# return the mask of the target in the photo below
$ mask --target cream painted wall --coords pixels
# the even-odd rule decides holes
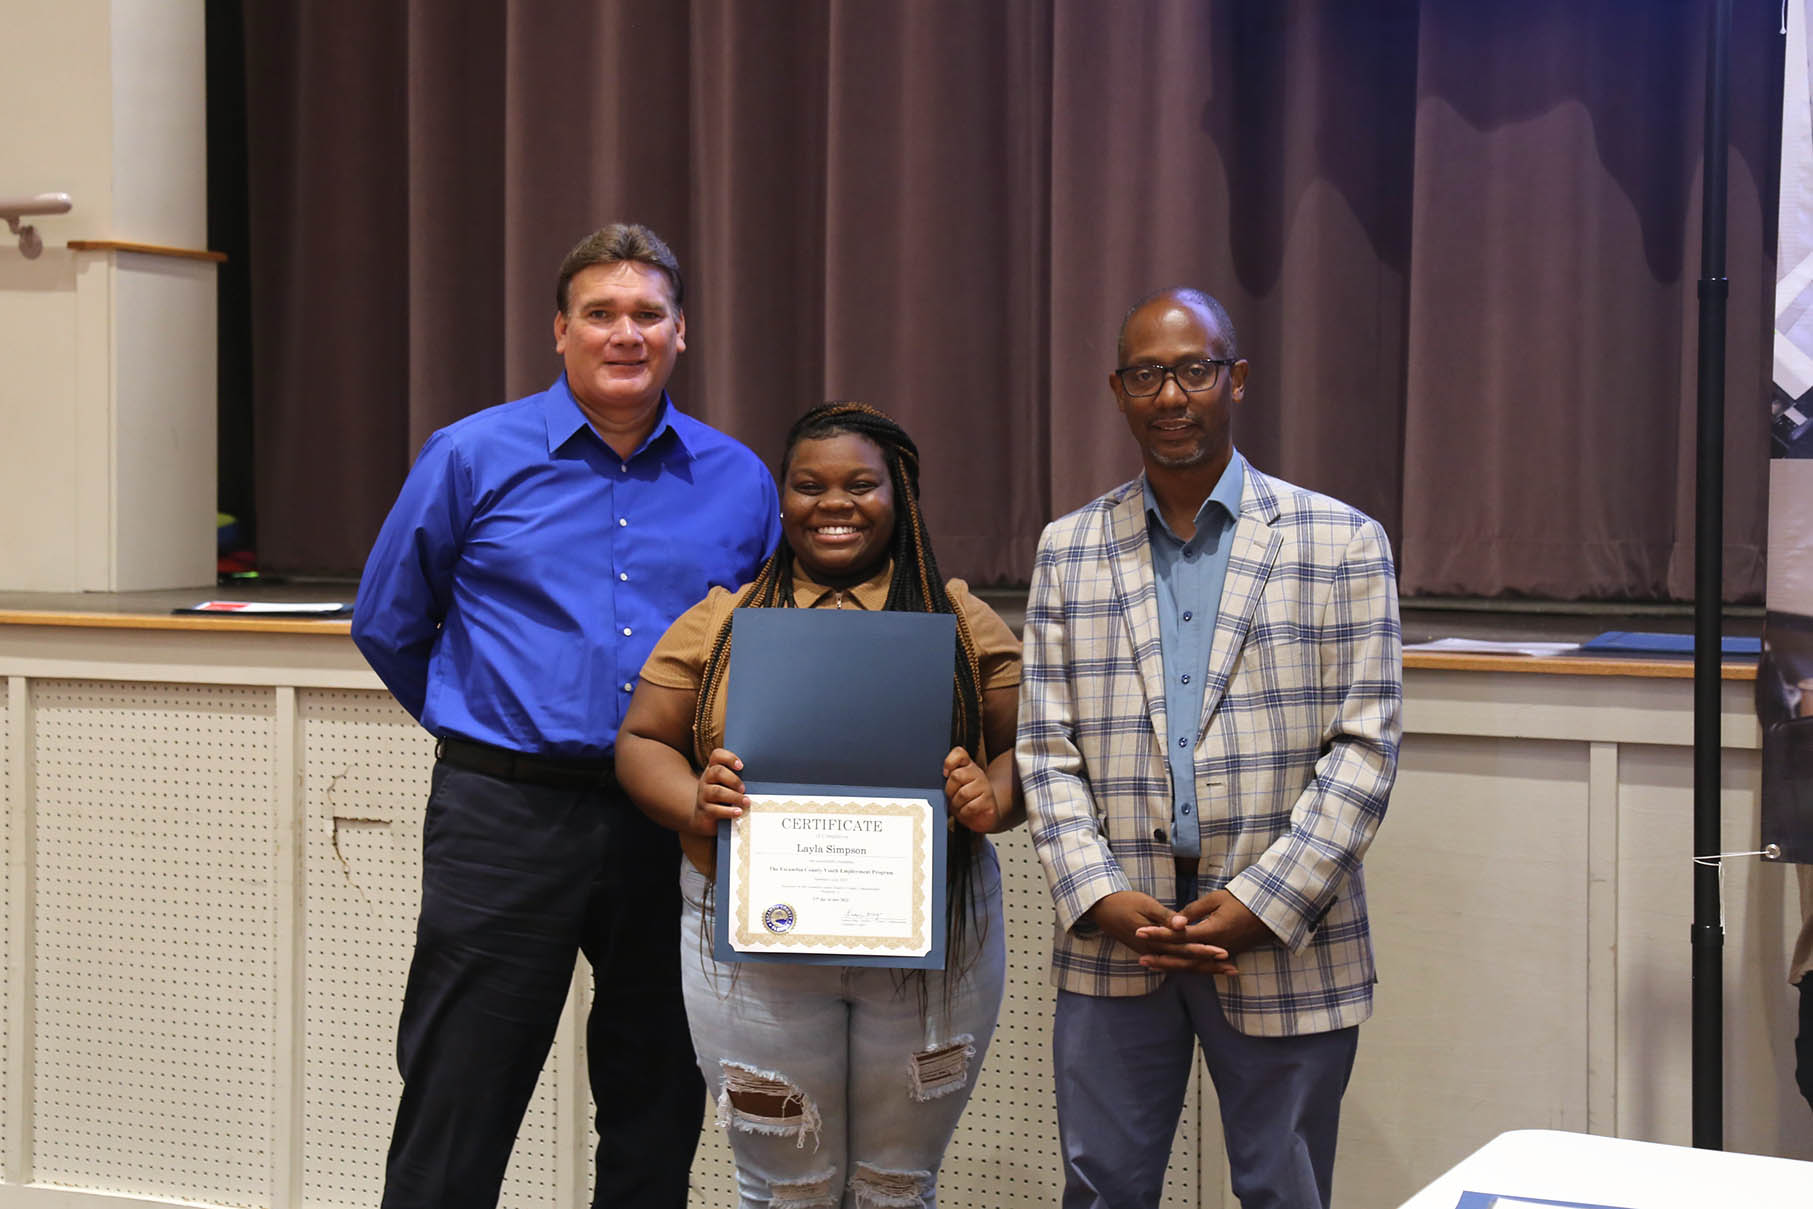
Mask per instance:
[[[0,584],[15,588],[76,581],[74,543],[41,539],[40,532],[60,529],[77,513],[75,381],[76,377],[75,254],[60,247],[47,247],[38,260],[24,260],[12,245],[0,245],[0,364],[6,368],[0,375]]]
[[[0,194],[9,195],[58,191],[70,193],[77,206],[69,215],[36,222],[48,249],[72,239],[113,239],[113,169],[109,152],[113,123],[110,77],[112,4],[107,0],[12,0],[0,18],[6,36],[0,39]],[[21,347],[8,332],[0,331],[0,349],[9,354]],[[6,241],[0,267],[19,259],[16,246]]]
[[[207,246],[204,4],[185,0],[112,0],[111,40],[113,135],[111,142],[114,239],[199,249]]]
[[[201,249],[206,239],[205,35],[203,0],[10,0],[0,20],[0,196],[66,191],[76,201],[71,214],[36,220],[48,248],[72,240],[120,240]]]
[[[34,219],[45,250],[33,261],[0,232],[0,237],[0,521],[0,591],[110,591],[212,584],[216,470],[215,270],[211,264],[105,250],[71,251],[70,240],[116,241],[201,250],[207,240],[204,0],[13,0],[0,18],[0,196],[66,191],[75,202],[71,214]]]

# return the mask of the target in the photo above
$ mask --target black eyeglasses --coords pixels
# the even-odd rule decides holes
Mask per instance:
[[[1183,391],[1190,393],[1198,393],[1213,388],[1219,378],[1219,366],[1236,364],[1236,359],[1189,359],[1170,366],[1155,364],[1140,364],[1119,368],[1114,371],[1120,382],[1123,390],[1129,397],[1149,397],[1160,393],[1168,376],[1175,378]]]

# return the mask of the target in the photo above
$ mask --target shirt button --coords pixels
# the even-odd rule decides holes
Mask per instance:
[[[1190,814],[1193,808],[1187,803],[1181,807],[1181,812],[1186,816]]]
[[[627,463],[620,463],[620,470],[627,473]]]
[[[1153,839],[1161,843],[1166,842],[1166,832],[1161,828],[1153,830]]]
[[[1182,615],[1182,620],[1189,623],[1193,618],[1193,613],[1190,611],[1185,611]]]
[[[620,517],[618,522],[620,527],[627,526],[627,518]]]
[[[1186,747],[1188,743],[1187,737],[1179,736],[1178,741],[1178,745],[1181,747]],[[628,632],[626,629],[626,635]]]
[[[1185,674],[1181,676],[1181,682],[1184,684],[1189,684],[1191,679],[1190,674]]]
[[[624,627],[622,631],[624,636],[632,636],[632,629],[629,627]]]
[[[627,682],[622,685],[623,692],[633,692],[633,683]]]
[[[619,576],[620,581],[628,581],[629,577],[626,573],[621,573],[620,571]]]

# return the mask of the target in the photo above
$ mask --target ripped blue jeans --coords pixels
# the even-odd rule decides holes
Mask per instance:
[[[932,1209],[937,1170],[972,1090],[999,1015],[1005,980],[1005,943],[999,865],[989,845],[975,862],[969,953],[954,955],[948,966],[956,980],[946,998],[946,972],[927,971],[923,980],[889,968],[758,963],[720,964],[711,956],[712,888],[703,874],[682,858],[681,980],[695,1051],[735,1158],[743,1209]],[[739,1100],[767,1111],[739,1109]]]

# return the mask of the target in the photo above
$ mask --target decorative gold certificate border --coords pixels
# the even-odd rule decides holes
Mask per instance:
[[[922,798],[821,799],[752,795],[750,807],[732,825],[732,849],[736,867],[733,891],[731,940],[734,948],[747,952],[864,956],[898,954],[922,956],[931,950],[929,875],[933,864],[931,822],[935,814],[930,802]],[[751,817],[765,814],[836,815],[907,817],[913,821],[913,851],[911,930],[909,936],[855,938],[826,933],[772,933],[761,925],[760,908],[753,908],[749,900],[751,848],[745,828]]]

